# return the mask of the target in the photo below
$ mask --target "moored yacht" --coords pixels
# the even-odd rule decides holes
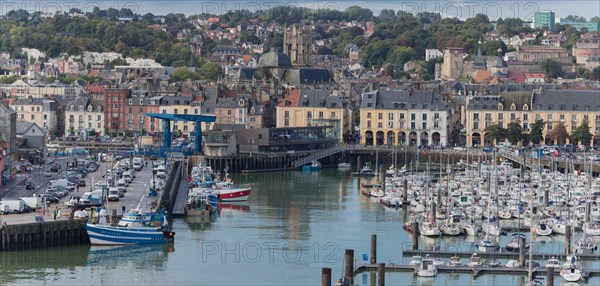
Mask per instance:
[[[427,255],[422,261],[422,262],[419,266],[419,271],[418,269],[417,275],[420,277],[433,277],[437,275],[437,267],[433,259],[430,259]]]
[[[583,269],[579,265],[576,256],[572,255],[567,257],[567,261],[564,264],[560,273],[564,280],[568,282],[576,282],[580,280],[581,280],[583,273]]]

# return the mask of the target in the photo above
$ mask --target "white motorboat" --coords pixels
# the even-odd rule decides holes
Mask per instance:
[[[439,236],[441,232],[437,225],[433,222],[428,220],[425,220],[419,224],[419,230],[421,235],[428,236]]]
[[[510,209],[506,208],[502,209],[498,214],[499,218],[507,220],[512,218],[512,211]]]
[[[426,256],[426,258],[422,260],[422,262],[419,266],[419,271],[418,269],[417,275],[420,277],[433,277],[437,275],[437,267],[434,262],[434,260]]]
[[[339,169],[347,169],[351,168],[351,164],[349,163],[341,162],[343,163],[339,163],[338,166]]]
[[[552,234],[552,229],[548,224],[544,223],[539,223],[534,226],[534,233],[540,236],[548,236]]]
[[[440,230],[444,235],[455,236],[462,234],[462,230],[459,222],[457,222],[461,219],[459,217],[455,218],[450,217],[445,223],[440,226]]]
[[[506,267],[511,268],[516,268],[521,267],[521,266],[518,260],[510,259],[512,260],[510,260],[506,263]]]
[[[423,260],[421,256],[413,256],[411,261],[409,263],[410,266],[420,266]]]
[[[568,282],[576,282],[582,279],[583,270],[579,264],[578,263],[576,256],[572,255],[574,256],[569,256],[568,255],[567,260],[564,264],[560,273],[564,280]]]
[[[452,256],[454,257],[451,257],[447,265],[451,267],[462,266],[462,263],[460,257],[456,256]]]
[[[600,236],[600,223],[598,222],[585,222],[583,225],[583,230],[586,235],[595,236]]]
[[[520,246],[519,243],[520,239],[524,239],[526,238],[524,234],[519,234],[513,234],[511,237],[510,241],[507,243],[506,248],[507,251],[517,252],[520,250]],[[528,250],[528,246],[526,242],[524,248]]]
[[[480,231],[481,231],[481,227],[480,226],[473,223],[467,223],[462,225],[462,228],[465,233],[470,236],[477,236]]]
[[[466,265],[469,267],[473,267],[471,268],[478,267],[482,267],[484,264],[484,262],[481,257],[476,254],[478,253],[473,253],[473,254],[470,258],[469,263]]]
[[[487,222],[483,224],[481,228],[482,232],[487,234],[495,236],[499,236],[501,231],[501,230],[496,223],[492,222]]]
[[[545,267],[549,267],[560,268],[561,266],[559,260],[552,256],[547,262],[545,266]]]
[[[575,253],[578,254],[594,254],[597,249],[597,245],[592,237],[586,237],[585,234],[584,235],[575,245]]]
[[[476,247],[479,253],[489,253],[496,252],[500,250],[500,246],[497,241],[497,238],[496,238],[489,236],[485,236],[487,237],[483,239],[478,243],[480,244],[476,244]]]

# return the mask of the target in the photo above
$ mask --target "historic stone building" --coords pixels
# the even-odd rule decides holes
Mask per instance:
[[[284,35],[284,53],[290,58],[293,65],[302,66],[306,66],[311,64],[310,60],[312,57],[312,35],[309,30],[305,30],[301,25],[293,25],[290,27],[286,27]]]

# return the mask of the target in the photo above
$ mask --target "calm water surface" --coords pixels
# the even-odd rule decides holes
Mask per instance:
[[[317,173],[287,172],[241,175],[233,176],[236,183],[252,183],[253,193],[247,205],[229,206],[220,210],[219,216],[212,219],[176,219],[173,224],[176,237],[174,244],[157,246],[100,248],[87,246],[61,247],[40,250],[0,253],[0,285],[28,285],[33,284],[62,285],[66,284],[89,285],[173,284],[198,285],[320,285],[321,267],[332,267],[334,280],[342,277],[344,249],[355,249],[356,263],[362,263],[363,254],[369,254],[370,233],[378,234],[378,261],[407,264],[410,259],[402,258],[401,249],[411,247],[409,234],[402,230],[403,211],[385,209],[376,202],[359,194],[359,183],[376,181],[349,177],[349,172],[342,172],[335,169],[326,169]],[[501,275],[484,275],[473,279],[470,275],[440,274],[435,278],[424,279],[413,277],[411,273],[386,273],[386,285],[521,285],[525,277]],[[425,239],[420,240],[421,247],[439,246],[468,251],[475,240],[462,237],[439,240]],[[564,241],[559,236],[536,244],[542,252],[563,250]],[[358,274],[354,280],[360,285],[375,285],[375,274]],[[600,268],[599,262],[585,262],[587,267]],[[594,278],[587,282],[588,285],[598,285],[600,279]],[[560,285],[563,279],[557,276],[555,285]],[[503,237],[503,244],[509,238]]]

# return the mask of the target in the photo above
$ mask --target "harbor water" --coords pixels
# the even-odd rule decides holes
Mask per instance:
[[[331,267],[334,281],[342,277],[344,249],[355,249],[355,265],[361,264],[369,253],[370,234],[377,234],[377,262],[408,264],[411,258],[402,257],[402,249],[411,249],[411,235],[401,228],[406,215],[402,209],[386,209],[374,199],[361,196],[360,183],[376,183],[378,179],[352,178],[349,172],[326,168],[319,172],[292,171],[271,173],[237,174],[231,177],[238,184],[251,184],[253,191],[248,203],[238,205],[224,205],[214,218],[176,218],[172,223],[177,236],[174,243],[165,245],[105,247],[75,246],[0,253],[0,285],[63,285],[67,284],[88,285],[183,285],[319,285],[321,280],[321,267]],[[439,273],[435,278],[419,278],[410,273],[396,273],[386,272],[386,285],[522,285],[526,280],[525,276],[484,274],[476,277],[466,274]],[[461,237],[430,239],[421,237],[420,248],[455,249],[459,251],[471,251],[477,240]],[[564,253],[564,236],[552,236],[535,241],[534,251]],[[359,285],[376,285],[376,273],[360,273],[354,279]],[[582,261],[584,268],[600,269],[600,261]],[[595,276],[579,285],[600,285],[600,279]],[[507,244],[508,236],[502,236],[501,245]],[[556,276],[556,285],[562,284],[562,277]],[[537,261],[544,266],[547,261]],[[503,265],[507,261],[499,260]]]

